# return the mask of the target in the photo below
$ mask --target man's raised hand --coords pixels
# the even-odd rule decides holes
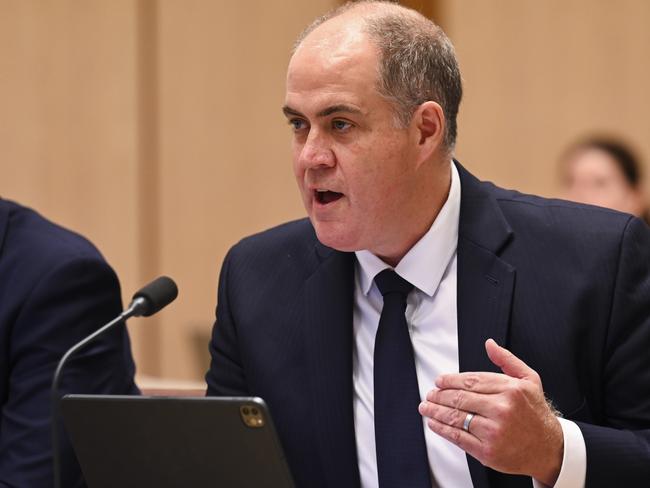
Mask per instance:
[[[504,473],[528,475],[549,486],[555,483],[561,468],[563,452],[563,436],[562,429],[551,406],[546,401],[539,375],[508,350],[496,344],[495,340],[487,339],[485,346],[489,359],[502,370],[503,374],[484,372],[469,372],[441,375],[436,380],[437,389],[431,390],[419,408],[420,413],[428,419],[427,424],[434,432],[457,445],[484,465]]]

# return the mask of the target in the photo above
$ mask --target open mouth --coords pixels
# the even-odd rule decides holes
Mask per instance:
[[[325,205],[336,201],[343,197],[342,193],[327,190],[323,190],[317,189],[319,190],[315,190],[315,197],[317,202]]]

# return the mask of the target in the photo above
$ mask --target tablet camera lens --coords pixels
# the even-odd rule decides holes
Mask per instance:
[[[256,406],[248,404],[249,405],[240,405],[239,410],[241,418],[243,422],[247,427],[256,428],[260,428],[264,426],[265,422],[263,417],[264,411]]]

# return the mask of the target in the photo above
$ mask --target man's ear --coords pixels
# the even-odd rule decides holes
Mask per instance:
[[[433,154],[443,147],[446,127],[446,122],[443,109],[438,103],[432,101],[428,101],[421,104],[414,113],[412,121],[416,130],[416,136],[418,139],[418,147],[421,153],[421,161],[427,160]]]

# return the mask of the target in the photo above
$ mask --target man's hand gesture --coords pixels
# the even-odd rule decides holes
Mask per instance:
[[[562,429],[551,406],[546,401],[539,375],[509,351],[490,339],[484,344],[490,360],[502,370],[503,374],[484,372],[468,372],[442,375],[436,379],[436,389],[429,392],[419,408],[420,413],[428,419],[428,425],[434,432],[457,445],[484,465],[504,473],[528,475],[549,486],[554,484],[560,472],[563,454],[563,436]]]

